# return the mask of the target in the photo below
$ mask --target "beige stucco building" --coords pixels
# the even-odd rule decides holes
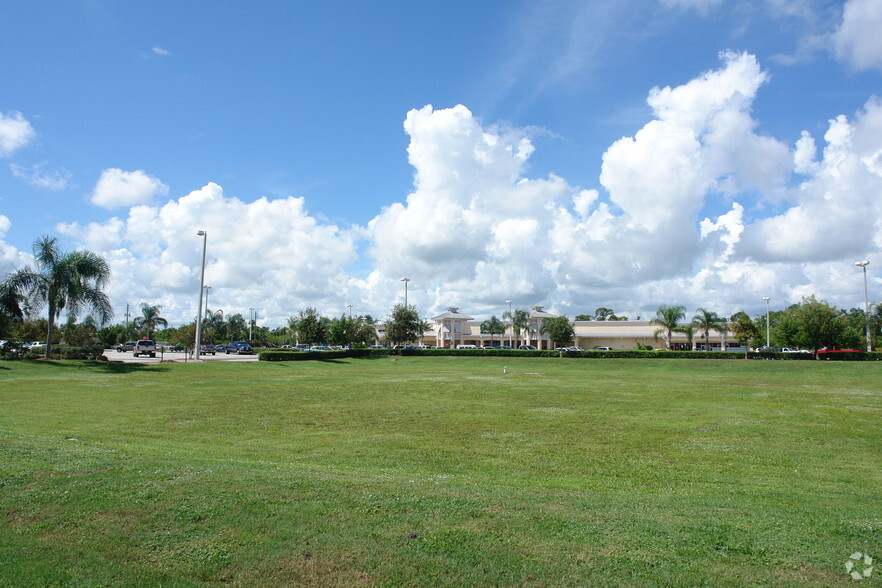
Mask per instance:
[[[481,322],[459,311],[458,307],[449,307],[446,312],[432,318],[431,329],[425,332],[421,344],[443,348],[454,348],[458,345],[473,345],[479,348],[502,345],[510,345],[515,348],[521,345],[531,345],[539,349],[554,349],[556,344],[541,332],[545,320],[556,317],[538,305],[532,307],[528,321],[529,329],[521,333],[512,333],[510,324],[506,324],[505,333],[492,335],[481,333]],[[574,341],[564,342],[561,346],[574,345],[587,350],[599,347],[608,347],[614,350],[635,350],[639,344],[657,349],[665,349],[664,334],[655,335],[659,328],[648,321],[575,321],[573,325],[575,334]],[[696,333],[691,345],[686,334],[676,332],[672,334],[671,349],[726,350],[732,351],[745,350],[733,341],[731,333],[724,334],[712,330],[706,343],[702,333]],[[384,328],[381,324],[378,328],[379,340],[383,340]]]

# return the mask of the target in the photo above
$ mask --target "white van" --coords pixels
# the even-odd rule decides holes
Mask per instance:
[[[468,344],[459,344],[455,347],[458,349],[477,349],[476,345]]]

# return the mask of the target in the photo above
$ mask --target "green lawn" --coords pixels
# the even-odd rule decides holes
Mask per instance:
[[[169,364],[150,366],[77,362],[0,362],[0,586],[63,585],[408,585],[846,585],[845,561],[857,550],[882,559],[882,364],[873,362],[719,361],[405,357],[316,362]],[[882,568],[862,584],[882,584]]]

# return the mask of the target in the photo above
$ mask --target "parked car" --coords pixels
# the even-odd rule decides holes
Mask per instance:
[[[595,347],[591,350],[598,351],[612,351],[614,350],[610,347],[604,346],[598,346],[600,347]]]
[[[317,346],[311,346],[308,351],[332,351],[331,346],[319,345]]]
[[[217,351],[215,344],[204,344],[200,345],[200,355],[206,355],[210,354],[215,356]]]
[[[468,344],[458,344],[455,349],[477,349],[476,345]]]
[[[133,349],[133,356],[138,357],[144,355],[148,355],[151,357],[156,357],[156,343],[152,340],[143,339],[137,342]]]
[[[172,345],[168,347],[168,351],[173,352],[183,352],[185,348],[181,345]]]
[[[247,341],[235,341],[225,347],[225,354],[254,354],[253,348],[251,346]]]
[[[518,348],[518,350],[537,350],[537,348],[535,346],[531,345],[520,345]]]
[[[134,347],[135,347],[136,343],[135,341],[130,341],[118,345],[114,348],[118,352],[124,352],[133,351]]]

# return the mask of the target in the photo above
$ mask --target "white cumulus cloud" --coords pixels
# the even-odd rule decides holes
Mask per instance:
[[[844,5],[842,21],[834,34],[834,42],[837,55],[858,69],[866,69],[873,68],[882,69],[882,35],[878,32],[882,31],[882,4],[877,0],[848,0]]]
[[[32,141],[37,134],[31,125],[20,112],[13,111],[7,114],[0,113],[0,156],[7,156]]]
[[[118,168],[111,168],[103,171],[90,196],[90,200],[93,204],[106,208],[117,208],[149,203],[157,196],[163,196],[168,194],[168,186],[162,183],[159,179],[149,175],[142,170],[131,171],[125,171]]]
[[[114,279],[109,292],[117,307],[144,302],[162,305],[166,317],[178,322],[188,320],[195,315],[203,241],[196,233],[201,229],[207,232],[206,284],[212,286],[209,303],[213,309],[247,314],[249,307],[257,308],[261,317],[283,324],[286,317],[310,305],[331,309],[341,306],[340,300],[363,298],[342,270],[354,260],[357,232],[321,223],[307,213],[302,198],[259,199],[249,203],[226,196],[220,186],[212,183],[159,207],[142,205],[132,207],[126,218],[114,217],[102,223],[58,225],[57,230],[87,248],[105,255],[111,263]]]

